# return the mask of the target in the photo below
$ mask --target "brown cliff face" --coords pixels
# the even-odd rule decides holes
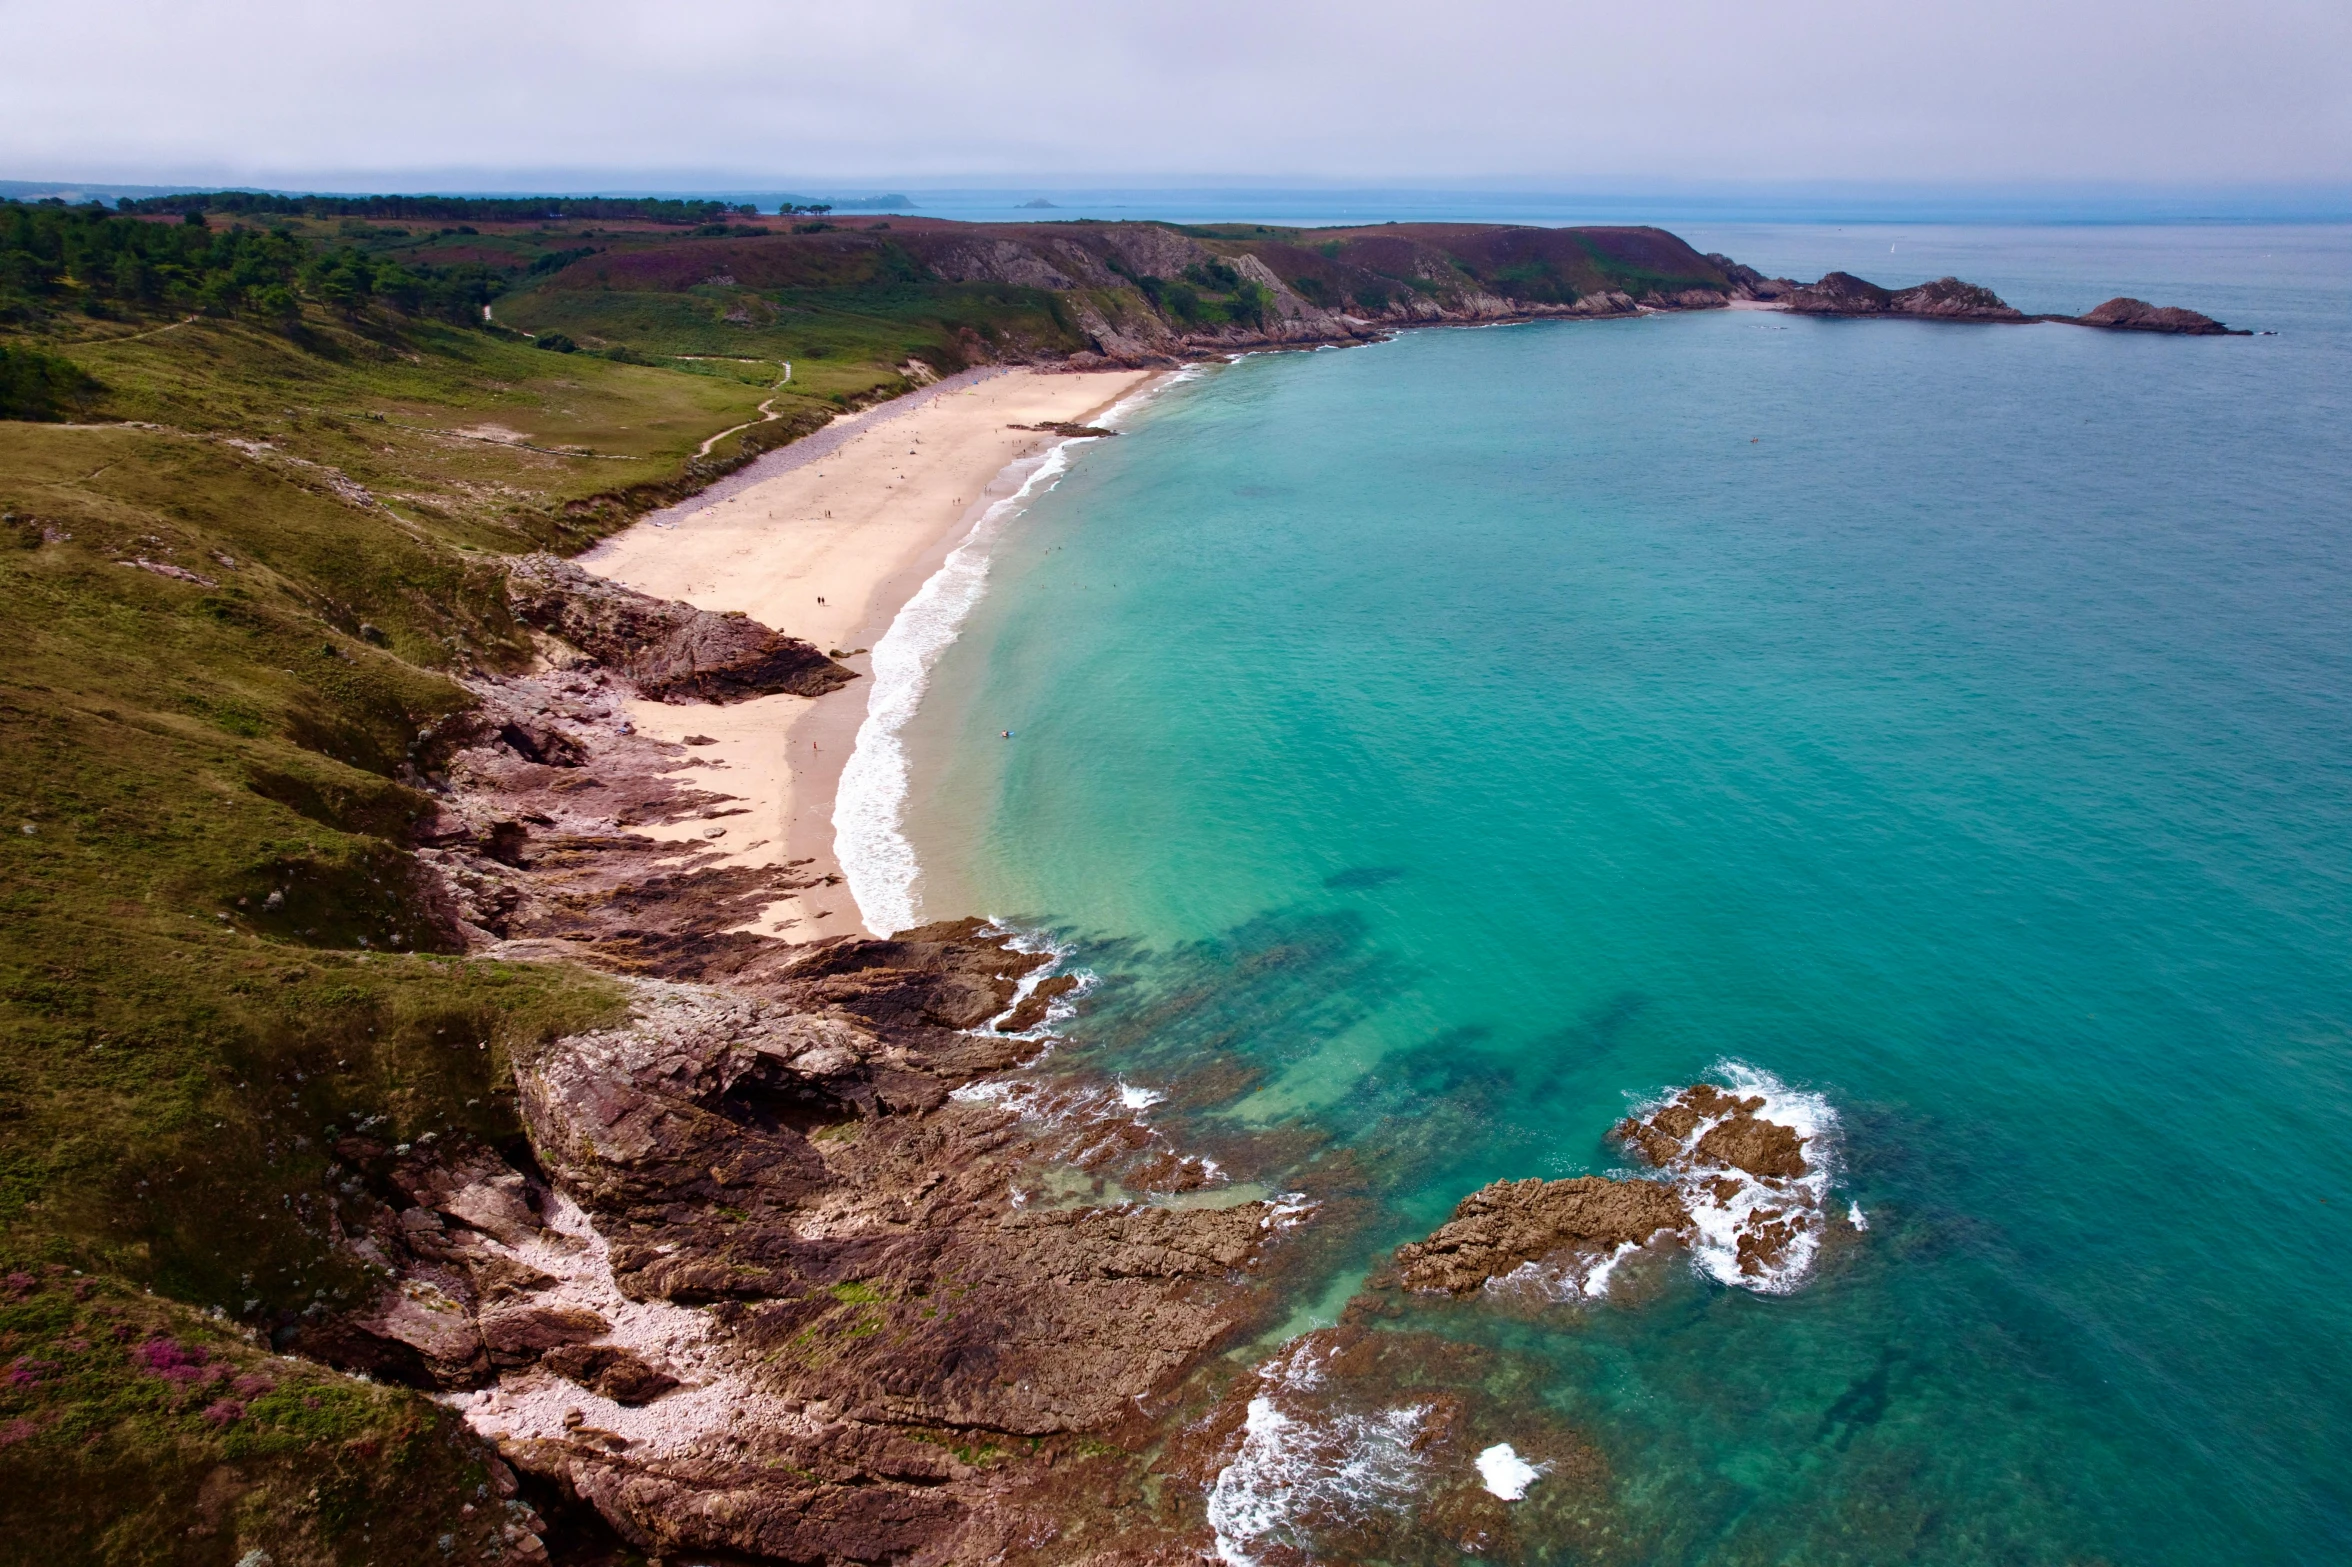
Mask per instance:
[[[1140,1204],[1064,1207],[1011,1200],[1045,1168],[1108,1146],[1135,1187],[1187,1163],[1107,1106],[1084,1126],[959,1086],[1012,1065],[1032,1044],[972,1029],[1008,1003],[1041,959],[966,921],[882,941],[820,942],[731,989],[641,980],[625,1025],[555,1042],[517,1072],[532,1161],[457,1139],[390,1150],[357,1129],[335,1148],[354,1174],[348,1242],[395,1280],[367,1308],[301,1331],[288,1346],[355,1368],[454,1391],[511,1460],[593,1505],[627,1541],[645,1552],[728,1551],[787,1560],[886,1559],[993,1526],[1000,1492],[1039,1481],[1037,1464],[976,1465],[953,1454],[1014,1440],[1043,1465],[1081,1433],[1113,1433],[1267,1305],[1254,1274],[1287,1220],[1266,1202],[1179,1209]]]

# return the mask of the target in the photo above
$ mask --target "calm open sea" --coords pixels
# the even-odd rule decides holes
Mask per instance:
[[[1580,1430],[1605,1456],[1628,1559],[1680,1562],[2334,1562],[2352,1559],[2352,551],[2352,232],[2339,228],[1910,230],[1781,227],[1687,231],[1771,272],[1844,267],[1893,285],[1954,271],[2029,310],[2078,310],[2125,291],[2279,335],[2199,341],[2032,327],[1812,321],[1748,312],[1412,333],[1379,347],[1250,358],[1163,390],[997,535],[982,596],[906,731],[923,913],[982,912],[1056,931],[1104,981],[1057,1058],[1172,1093],[1155,1122],[1199,1145],[1290,1132],[1306,1187],[1344,1151],[1376,1217],[1303,1297],[1298,1325],[1328,1319],[1376,1253],[1425,1231],[1486,1180],[1620,1169],[1604,1132],[1632,1103],[1736,1061],[1822,1099],[1838,1121],[1836,1199],[1870,1226],[1785,1295],[1728,1287],[1687,1268],[1637,1300],[1483,1321],[1477,1310],[1394,1324],[1491,1337],[1544,1369],[1513,1396]]]

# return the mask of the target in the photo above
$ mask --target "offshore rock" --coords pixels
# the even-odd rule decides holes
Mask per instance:
[[[1663,1233],[1680,1233],[1690,1219],[1677,1193],[1659,1182],[1586,1176],[1554,1181],[1535,1179],[1497,1181],[1462,1199],[1450,1221],[1422,1241],[1403,1246],[1395,1253],[1403,1284],[1409,1289],[1465,1295],[1522,1266],[1567,1251],[1608,1255],[1622,1245],[1640,1245]]]
[[[1947,320],[2020,322],[2032,319],[2004,302],[1990,290],[1949,277],[1894,292],[1844,272],[1830,272],[1814,284],[1795,287],[1783,296],[1784,307],[1793,313],[1848,316],[1895,315]]]
[[[1833,271],[1811,285],[1783,286],[1770,283],[1745,268],[1735,268],[1735,282],[1745,298],[1774,299],[1792,313],[1844,317],[1897,316],[1971,322],[2059,322],[2109,329],[2184,335],[2246,335],[2197,312],[2175,307],[2157,307],[2127,296],[2112,299],[2081,316],[2031,315],[2014,309],[1990,290],[1950,276],[1894,292],[1847,273]]]
[[[2178,307],[2157,307],[2135,298],[2117,296],[2075,319],[2081,324],[2115,330],[2129,330],[2181,335],[2252,335],[2244,329],[2233,330],[2205,315]]]
[[[1691,1216],[1691,1242],[1701,1266],[1719,1281],[1775,1294],[1793,1289],[1804,1279],[1831,1225],[1826,1203],[1834,1162],[1823,1137],[1836,1118],[1819,1096],[1796,1093],[1763,1074],[1748,1073],[1761,1090],[1729,1091],[1708,1082],[1692,1085],[1645,1114],[1619,1123],[1612,1134],[1670,1179]]]
[[[628,677],[641,694],[672,702],[729,702],[782,691],[813,697],[845,685],[855,675],[807,642],[781,634],[740,614],[715,614],[682,602],[659,600],[603,579],[551,554],[521,556],[510,564],[508,597],[517,618]]]
[[[1757,1176],[1796,1178],[1808,1173],[1801,1140],[1793,1128],[1757,1118],[1767,1104],[1763,1096],[1740,1096],[1703,1082],[1687,1088],[1645,1118],[1627,1118],[1612,1132],[1644,1155],[1650,1163],[1664,1169],[1682,1158],[1686,1150],[1695,1162],[1738,1169]],[[1694,1140],[1702,1125],[1706,1130]]]

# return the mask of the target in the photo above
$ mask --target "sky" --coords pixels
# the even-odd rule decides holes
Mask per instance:
[[[700,0],[692,5],[625,0],[407,0],[395,7],[271,0],[0,0],[7,112],[0,116],[0,178],[348,189],[537,190],[843,187],[1012,181],[1041,185],[1168,180],[1388,182],[1467,181],[1619,188],[1647,181],[2116,182],[2144,185],[2352,184],[2352,0],[1998,0],[1911,7],[1879,0],[1681,0],[1663,7],[1614,0],[1195,0],[1147,5],[1039,0]]]

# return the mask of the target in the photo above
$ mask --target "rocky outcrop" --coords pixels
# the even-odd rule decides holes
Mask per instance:
[[[1463,1199],[1450,1220],[1425,1239],[1399,1248],[1394,1257],[1395,1282],[1410,1290],[1462,1296],[1485,1288],[1555,1302],[1604,1295],[1619,1260],[1651,1244],[1689,1247],[1702,1268],[1721,1282],[1776,1294],[1801,1283],[1829,1232],[1828,1189],[1834,1159],[1823,1130],[1836,1119],[1824,1102],[1738,1068],[1732,1079],[1757,1078],[1771,1086],[1763,1093],[1697,1083],[1612,1128],[1611,1135],[1660,1172],[1660,1179],[1498,1180]]]
[[[1191,1207],[1031,1204],[1010,1197],[1072,1151],[1068,1116],[1033,1117],[1007,1097],[954,1091],[1032,1047],[976,1028],[1004,1009],[1046,957],[1022,952],[970,921],[880,941],[845,938],[798,950],[755,982],[722,988],[639,981],[626,1023],[553,1043],[518,1068],[536,1167],[528,1172],[462,1138],[390,1149],[357,1130],[335,1148],[354,1174],[352,1246],[396,1279],[368,1309],[287,1335],[288,1346],[359,1368],[475,1393],[459,1402],[512,1459],[591,1503],[640,1551],[730,1551],[787,1560],[877,1560],[948,1543],[1031,1468],[960,1461],[953,1454],[1018,1436],[1041,1467],[1078,1434],[1111,1430],[1267,1307],[1255,1273],[1287,1218],[1263,1200]],[[1123,1112],[1107,1101],[1083,1140],[1118,1143]],[[1129,1178],[1148,1185],[1149,1158],[1130,1161]]]
[[[654,599],[597,576],[566,560],[544,554],[521,557],[510,565],[508,597],[516,618],[627,677],[641,694],[666,701],[729,702],[781,691],[814,697],[847,683],[855,675],[807,642],[778,633],[741,614],[715,614],[682,602]]]
[[[1794,287],[1781,296],[1782,307],[1796,314],[1847,316],[1892,315],[1946,320],[2020,322],[2030,319],[1988,290],[1950,276],[1895,292],[1844,272],[1830,272],[1814,284]]]
[[[743,929],[806,873],[724,862],[709,839],[652,837],[655,825],[734,820],[691,747],[648,739],[627,722],[632,677],[568,655],[531,675],[473,677],[479,706],[425,735],[410,780],[435,799],[416,854],[438,877],[451,943],[514,957],[584,960],[622,978],[627,1016],[532,1050],[515,1062],[514,1101],[527,1137],[499,1147],[454,1132],[394,1144],[373,1121],[334,1129],[338,1237],[384,1284],[361,1308],[290,1323],[280,1347],[442,1392],[514,1462],[592,1507],[637,1551],[800,1561],[988,1558],[1028,1528],[1016,1497],[1061,1485],[1057,1464],[1093,1456],[1224,1343],[1268,1319],[1269,1271],[1304,1204],[1222,1197],[1216,1168],[1173,1147],[1112,1086],[1018,1074],[1048,1009],[1078,981],[980,921],[947,922],[882,940],[847,935],[790,944]],[[521,577],[600,614],[614,602],[535,562]],[[1051,1517],[1074,1517],[1102,1499],[1084,1492],[1056,1500]],[[593,643],[573,609],[547,615]]]
[[[1745,301],[1773,301],[1785,298],[1799,286],[1786,278],[1769,278],[1753,267],[1740,263],[1721,253],[1708,253],[1705,259],[1723,272],[1731,287],[1731,298]]]
[[[2079,324],[2109,329],[2184,335],[2252,335],[2248,330],[2234,330],[2205,315],[2178,307],[2156,307],[2135,298],[2117,296],[2075,319]]]
[[[2199,313],[2174,307],[2155,307],[2136,299],[2118,297],[2081,316],[2029,315],[2010,306],[1990,290],[1949,276],[1894,292],[1844,272],[1831,272],[1812,285],[1780,285],[1775,293],[1762,292],[1767,282],[1740,268],[1746,297],[1777,300],[1781,308],[1800,314],[1853,317],[1890,316],[1973,322],[2056,322],[2112,329],[2191,335],[2242,335]]]
[[[1740,1170],[1759,1177],[1796,1178],[1808,1172],[1802,1140],[1794,1128],[1758,1118],[1767,1103],[1761,1096],[1740,1096],[1703,1082],[1687,1088],[1643,1118],[1626,1118],[1612,1132],[1656,1167],[1666,1168],[1687,1158],[1696,1163]]]
[[[1893,293],[1889,309],[1896,314],[1946,320],[1985,321],[2022,321],[2028,318],[1990,290],[1949,276]]]
[[[1820,1101],[1780,1089],[1780,1105],[1768,1093],[1728,1091],[1711,1083],[1694,1084],[1642,1115],[1621,1121],[1611,1133],[1671,1181],[1691,1215],[1700,1263],[1719,1281],[1777,1293],[1793,1288],[1806,1276],[1829,1230],[1828,1187],[1832,1168],[1821,1127],[1833,1119]]]
[[[1689,1217],[1676,1193],[1658,1182],[1585,1177],[1557,1180],[1499,1180],[1463,1199],[1448,1222],[1424,1240],[1400,1247],[1394,1258],[1407,1289],[1464,1295],[1523,1266],[1567,1251],[1607,1256],[1623,1245],[1640,1245],[1664,1234],[1677,1234],[1688,1226]]]

